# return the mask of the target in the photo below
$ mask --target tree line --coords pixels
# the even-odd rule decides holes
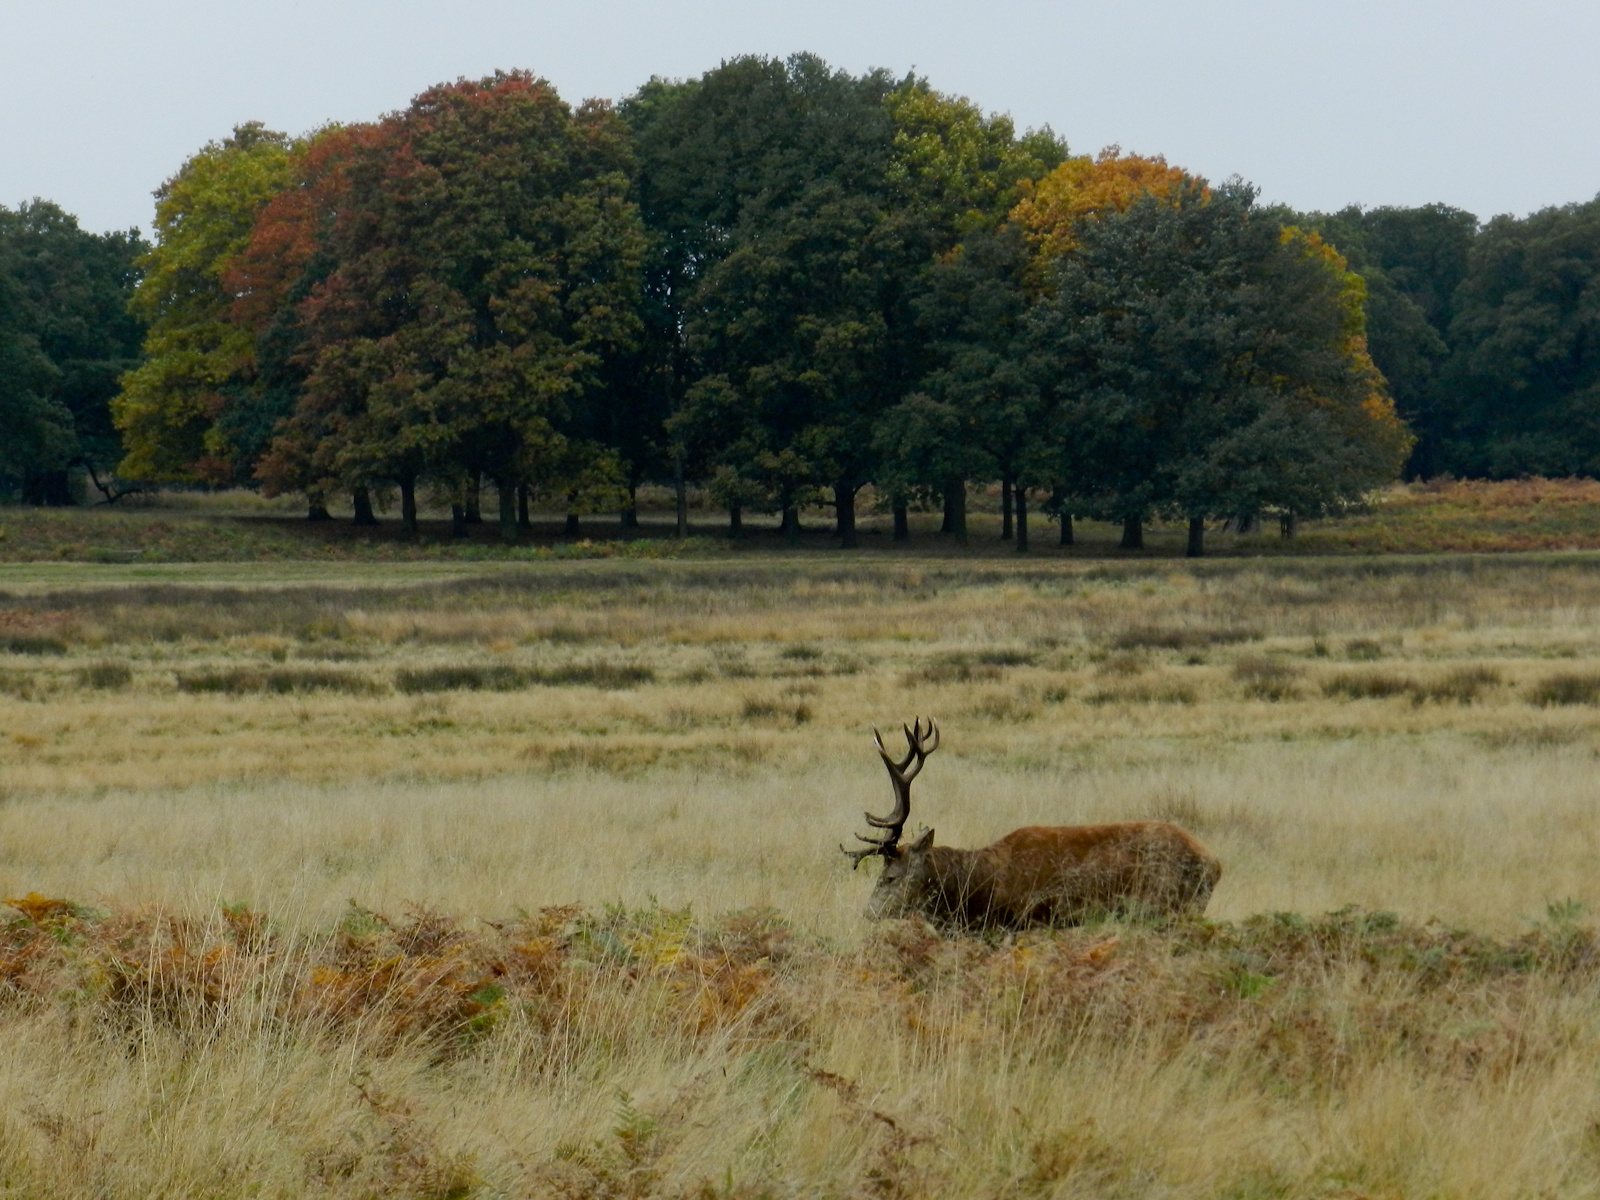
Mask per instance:
[[[119,234],[120,337],[96,351],[120,386],[94,393],[104,433],[79,437],[78,457],[138,480],[249,484],[305,495],[314,516],[345,494],[364,523],[393,502],[414,529],[419,494],[473,521],[484,481],[492,485],[503,535],[515,539],[535,501],[573,514],[620,507],[627,524],[641,483],[675,484],[704,486],[738,527],[746,511],[775,512],[792,533],[804,506],[831,504],[842,543],[853,545],[857,500],[868,485],[904,537],[911,508],[943,507],[946,532],[964,537],[967,486],[1000,482],[1008,534],[1027,547],[1029,515],[1045,512],[1069,541],[1073,514],[1121,522],[1130,547],[1152,517],[1188,520],[1196,553],[1208,520],[1333,513],[1398,473],[1588,473],[1584,404],[1595,395],[1593,352],[1583,355],[1600,227],[1595,203],[1487,224],[1442,206],[1303,215],[1263,206],[1241,181],[1213,185],[1163,161],[1117,151],[1077,157],[1049,129],[1026,132],[914,76],[854,75],[802,56],[734,59],[692,81],[653,80],[620,104],[565,105],[549,84],[523,72],[435,87],[384,119],[291,137],[249,124],[198,152],[158,191],[154,245]],[[29,396],[39,419],[0,468],[20,476],[63,461],[69,412],[42,329],[15,287],[0,291],[0,396]],[[7,275],[28,256],[21,221],[37,204],[0,222]]]

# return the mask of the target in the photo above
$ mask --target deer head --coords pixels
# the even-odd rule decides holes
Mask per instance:
[[[891,778],[896,798],[895,808],[888,816],[880,817],[864,812],[866,823],[885,832],[878,838],[855,834],[858,840],[867,844],[865,848],[851,851],[841,846],[841,850],[853,860],[853,869],[869,856],[883,856],[889,865],[900,858],[899,841],[910,812],[910,784],[922,768],[927,756],[938,748],[940,731],[930,718],[925,730],[919,717],[910,728],[902,726],[908,743],[907,755],[897,763],[888,753],[877,730],[873,731],[875,745]],[[931,830],[917,840],[925,848],[931,841]]]

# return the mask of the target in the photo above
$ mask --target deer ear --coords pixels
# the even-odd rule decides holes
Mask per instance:
[[[935,830],[929,828],[922,831],[913,843],[907,848],[909,852],[918,854],[925,853],[932,845]]]

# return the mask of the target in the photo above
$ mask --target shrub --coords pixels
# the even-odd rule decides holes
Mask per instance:
[[[791,660],[810,661],[819,659],[823,657],[823,652],[815,647],[804,644],[797,644],[784,647],[780,652],[780,657]]]
[[[1600,704],[1600,674],[1588,673],[1561,673],[1546,678],[1536,685],[1529,697],[1531,703],[1544,707],[1555,705]]]
[[[369,694],[380,690],[379,685],[363,676],[348,672],[313,668],[276,668],[263,671],[246,668],[179,674],[176,682],[180,691],[192,693],[245,694],[286,694],[319,691],[332,691],[353,694]]]
[[[1386,698],[1409,693],[1415,689],[1415,683],[1402,677],[1380,672],[1347,672],[1325,680],[1321,686],[1325,696],[1352,699]]]
[[[1416,686],[1413,695],[1414,701],[1419,704],[1429,700],[1441,702],[1451,701],[1462,704],[1470,704],[1481,698],[1483,690],[1500,684],[1502,676],[1498,670],[1483,666],[1456,668],[1439,679]]]
[[[655,681],[655,673],[651,668],[630,664],[595,663],[570,665],[547,671],[534,672],[534,683],[548,686],[588,686],[612,690],[622,690]]]
[[[32,700],[35,696],[35,679],[32,673],[0,669],[0,694],[9,695],[20,700]]]
[[[1172,629],[1143,626],[1124,630],[1111,639],[1112,648],[1120,650],[1145,649],[1183,650],[1261,640],[1261,632],[1252,629],[1226,628]]]
[[[1346,657],[1354,661],[1373,661],[1382,657],[1382,648],[1380,643],[1373,639],[1359,638],[1348,641],[1345,646]]]
[[[502,664],[471,665],[464,664],[399,671],[395,683],[398,690],[408,694],[455,690],[516,691],[538,686],[589,686],[616,691],[655,681],[655,671],[643,666],[597,663],[593,664],[573,664],[548,670],[541,670]]]
[[[115,690],[128,687],[132,681],[132,672],[126,663],[108,661],[104,661],[80,668],[75,674],[80,687],[108,690]]]
[[[1244,685],[1245,694],[1251,698],[1277,702],[1298,697],[1299,690],[1295,682],[1299,674],[1299,669],[1278,660],[1262,657],[1254,657],[1239,660],[1233,667],[1233,677]]]
[[[782,720],[791,720],[797,725],[808,723],[812,719],[813,713],[809,705],[803,702],[791,705],[780,701],[747,698],[742,705],[742,718],[747,721]]]
[[[1120,703],[1157,703],[1190,704],[1195,703],[1196,695],[1193,689],[1187,685],[1167,682],[1151,682],[1111,689],[1098,690],[1085,697],[1085,703],[1095,706]]]
[[[64,655],[68,648],[65,642],[58,638],[42,635],[12,634],[0,639],[0,649],[12,654],[25,655]]]
[[[1097,666],[1097,673],[1106,676],[1133,676],[1143,672],[1147,665],[1143,657],[1133,653],[1123,652],[1108,656]]]
[[[975,662],[982,665],[1002,667],[1030,666],[1037,662],[1037,655],[1032,652],[1009,649],[998,649],[979,652],[974,657]]]
[[[953,653],[938,656],[918,669],[908,673],[905,678],[906,684],[925,683],[948,683],[999,680],[1002,676],[1002,665],[965,653]]]

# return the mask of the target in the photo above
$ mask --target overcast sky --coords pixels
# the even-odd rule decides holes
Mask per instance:
[[[1305,208],[1444,202],[1487,216],[1591,199],[1600,191],[1600,0],[989,0],[812,0],[808,3],[512,0],[0,0],[0,203],[52,198],[95,230],[150,224],[152,190],[200,146],[250,118],[293,133],[333,120],[363,120],[400,107],[431,82],[525,67],[553,81],[566,99],[625,96],[651,75],[697,75],[734,54],[813,51],[849,71],[915,69],[942,90],[964,94],[1026,126],[1050,125],[1081,153],[1115,142],[1127,150],[1157,154],[1214,180],[1238,174],[1260,186],[1265,199]]]

